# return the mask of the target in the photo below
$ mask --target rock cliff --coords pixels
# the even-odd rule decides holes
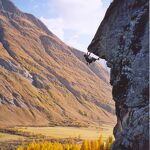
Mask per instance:
[[[148,0],[114,0],[109,7],[103,20],[94,38],[88,48],[88,50],[98,56],[107,60],[107,64],[111,69],[111,77],[110,82],[113,87],[112,94],[115,101],[117,120],[117,124],[114,129],[114,135],[116,140],[112,148],[114,150],[148,150],[149,130],[149,69],[149,43],[148,39],[149,35],[149,17],[149,7]]]

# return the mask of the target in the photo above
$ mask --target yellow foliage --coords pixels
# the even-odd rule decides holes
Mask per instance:
[[[106,142],[103,141],[102,135],[101,135],[98,140],[84,140],[81,145],[79,144],[64,144],[58,143],[44,142],[46,141],[37,143],[33,141],[32,143],[27,146],[21,146],[16,149],[19,150],[110,150],[111,146],[113,143],[113,137],[111,136],[107,138]]]
[[[24,147],[22,146],[17,148],[17,150],[80,150],[80,145],[74,144],[65,144],[57,143],[45,142],[35,143],[37,142],[32,142],[32,143],[27,146],[28,147]]]
[[[112,144],[113,144],[113,140],[112,136],[111,136],[107,138],[105,146],[105,150],[109,150],[110,149]]]

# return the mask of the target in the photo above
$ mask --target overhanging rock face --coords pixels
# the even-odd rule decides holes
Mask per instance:
[[[107,60],[107,64],[111,69],[111,78],[110,82],[113,86],[113,90],[112,94],[116,104],[117,125],[114,129],[114,133],[116,140],[112,148],[114,150],[148,150],[149,126],[149,74],[149,39],[148,41],[149,31],[148,29],[149,25],[149,20],[148,16],[149,12],[148,0],[114,0],[111,4],[106,13],[105,17],[100,26],[94,38],[88,48],[88,50],[98,56]]]

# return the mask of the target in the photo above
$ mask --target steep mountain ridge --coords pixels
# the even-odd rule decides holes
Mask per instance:
[[[0,0],[0,113],[0,126],[29,125],[35,126],[42,125],[75,125],[79,126],[105,124],[112,124],[115,122],[115,118],[113,114],[114,110],[114,105],[111,94],[111,87],[108,83],[109,73],[99,64],[91,64],[95,67],[88,67],[82,57],[83,53],[68,46],[47,29],[47,27],[39,20],[32,15],[21,12],[10,0]]]

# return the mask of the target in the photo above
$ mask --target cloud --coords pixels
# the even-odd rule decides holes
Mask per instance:
[[[66,41],[67,44],[75,48],[83,51],[86,52],[85,50],[86,50],[85,46],[80,40],[80,38],[78,34],[76,34],[70,38]]]
[[[41,17],[41,20],[47,25],[50,30],[60,38],[70,45],[76,48],[81,49],[85,49],[88,45],[92,39],[98,27],[104,16],[106,10],[108,6],[104,6],[102,0],[47,0],[49,8],[49,11],[53,10],[53,14],[55,14],[55,16],[51,16],[50,18]],[[74,33],[74,35],[71,35],[68,39],[68,32],[70,31]],[[84,36],[83,35],[87,37],[88,38],[87,42],[84,42],[84,38],[80,38]],[[106,0],[109,1],[111,0]]]
[[[64,22],[62,18],[57,18],[47,19],[43,17],[40,17],[40,19],[49,29],[51,31],[55,34],[60,38],[63,40],[64,36]]]
[[[101,0],[54,0],[50,0],[50,8],[51,6],[51,1],[53,1],[53,3],[55,7],[56,12],[55,12],[58,16],[64,20],[64,23],[65,29],[75,30],[79,32],[77,33],[84,34],[94,34],[98,26],[104,15],[106,8],[103,7],[103,4]]]

